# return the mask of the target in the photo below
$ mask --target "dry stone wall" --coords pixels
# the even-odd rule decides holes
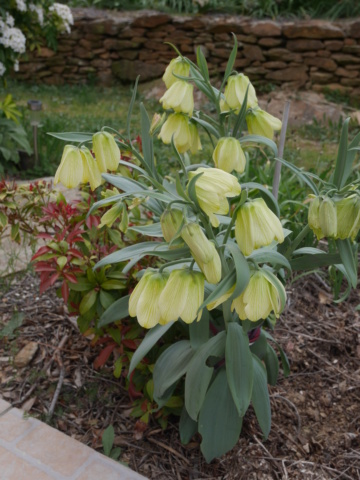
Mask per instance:
[[[238,71],[243,71],[254,81],[320,90],[325,87],[360,96],[360,19],[332,22],[315,20],[305,21],[284,21],[256,20],[245,17],[224,15],[182,16],[149,11],[129,12],[114,12],[89,9],[73,9],[75,23],[71,34],[60,37],[57,53],[44,47],[22,62],[17,78],[50,84],[97,82],[104,85],[110,85],[119,80],[123,82],[134,81],[137,75],[141,75],[141,81],[147,81],[162,76],[165,66],[175,55],[174,50],[164,42],[170,42],[177,46],[183,54],[194,60],[196,47],[201,47],[208,61],[211,74],[223,72],[233,44],[231,32],[235,34],[239,42],[239,50],[235,66]]]

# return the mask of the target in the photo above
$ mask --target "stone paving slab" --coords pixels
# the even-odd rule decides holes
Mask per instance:
[[[26,418],[21,410],[14,408],[7,402],[0,398],[0,480],[144,480],[144,477],[115,461],[95,451],[78,441],[31,417]]]

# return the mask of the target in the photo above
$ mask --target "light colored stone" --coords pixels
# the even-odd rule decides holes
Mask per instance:
[[[76,471],[89,457],[92,453],[91,449],[73,439],[54,429],[46,425],[42,424],[34,429],[24,438],[17,443],[17,448],[21,451],[32,457],[43,464],[51,468],[56,472],[64,476],[72,476]]]
[[[15,366],[19,368],[22,368],[29,364],[34,357],[38,349],[38,345],[37,342],[30,342],[25,345],[15,357],[14,362]]]
[[[99,458],[91,463],[82,473],[80,476],[76,477],[76,480],[98,480],[102,479],[111,480],[145,480],[145,477],[142,476],[121,465],[115,463],[111,464],[105,465],[103,461]]]
[[[1,398],[0,399],[0,414],[6,410],[11,407],[11,404]]]
[[[49,475],[43,471],[36,467],[32,465],[28,462],[17,456],[13,453],[0,446],[0,476],[1,480],[54,480],[55,477]]]
[[[25,419],[20,415],[20,416],[12,409],[4,415],[0,416],[0,439],[7,442],[11,442],[15,440],[22,435],[31,429],[34,424],[34,420],[30,419]]]

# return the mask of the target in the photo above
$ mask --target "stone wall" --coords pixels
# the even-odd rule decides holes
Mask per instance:
[[[177,46],[183,54],[194,60],[196,47],[201,46],[209,64],[210,73],[223,72],[233,44],[231,32],[235,33],[239,43],[239,50],[234,69],[246,73],[252,81],[260,83],[287,84],[294,88],[303,87],[320,91],[324,86],[354,95],[360,95],[360,19],[332,22],[314,20],[306,21],[284,21],[256,20],[245,17],[224,15],[184,16],[145,11],[135,12],[114,12],[89,9],[73,9],[75,23],[71,34],[60,37],[57,53],[44,47],[22,63],[16,78],[52,84],[97,82],[104,85],[110,85],[117,81],[134,81],[137,75],[141,75],[141,82],[161,77],[168,62],[176,55],[171,47],[164,42],[170,42]]]

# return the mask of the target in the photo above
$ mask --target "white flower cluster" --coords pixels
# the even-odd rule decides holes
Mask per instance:
[[[64,30],[68,33],[72,32],[71,31],[70,25],[73,25],[74,22],[72,14],[70,8],[66,5],[61,4],[57,3],[55,3],[49,8],[49,12],[53,12],[57,17],[59,17],[62,22]]]
[[[6,70],[6,69],[2,62],[0,62],[0,77],[3,76]]]
[[[29,10],[35,12],[37,15],[40,26],[43,26],[44,22],[44,13],[42,7],[34,4],[30,2],[29,6]]]
[[[17,10],[21,12],[25,12],[27,9],[27,8],[26,4],[24,0],[16,0],[16,4]]]
[[[11,48],[14,52],[19,53],[24,53],[26,50],[26,39],[24,35],[20,29],[8,26],[4,24],[3,28],[1,28],[0,44],[4,45],[5,48]]]
[[[15,22],[13,17],[7,12],[6,13],[6,17],[5,21],[6,25],[10,27],[14,27],[14,22]]]

